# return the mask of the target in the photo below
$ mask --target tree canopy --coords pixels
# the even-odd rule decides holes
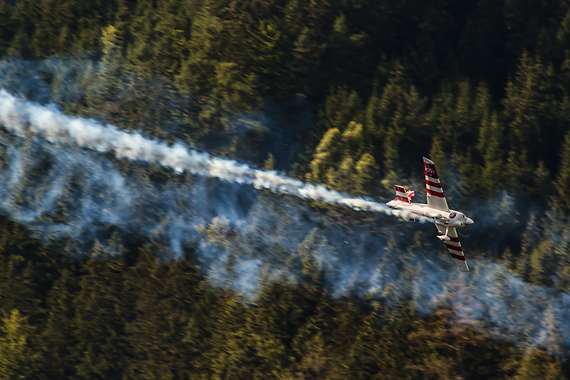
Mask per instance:
[[[279,170],[295,178],[355,195],[389,199],[397,182],[422,189],[421,155],[432,158],[449,181],[446,190],[455,208],[466,207],[497,228],[475,231],[470,256],[502,265],[522,283],[568,293],[570,281],[570,6],[567,1],[447,0],[343,0],[338,2],[290,0],[0,0],[0,86],[41,103],[54,103],[68,114],[93,118],[170,143],[178,142],[249,162],[267,170]],[[307,212],[301,215],[313,224],[290,254],[278,241],[262,237],[279,230],[259,212],[256,226],[237,237],[234,222],[220,216],[195,227],[210,250],[226,258],[223,269],[237,274],[240,257],[263,255],[274,265],[299,272],[300,282],[273,280],[266,273],[255,301],[212,281],[195,256],[196,246],[184,247],[180,260],[169,260],[160,239],[143,238],[134,231],[109,232],[90,241],[82,259],[69,258],[69,240],[43,244],[28,224],[0,217],[0,374],[7,379],[457,379],[561,379],[569,377],[568,342],[560,341],[561,315],[547,308],[537,344],[524,350],[511,342],[492,340],[482,332],[495,327],[463,325],[445,303],[424,316],[407,296],[395,302],[393,281],[385,280],[382,301],[358,293],[359,283],[350,284],[355,296],[335,297],[324,276],[323,254],[332,260],[351,249],[320,233],[333,225],[363,239],[388,234],[370,214],[357,217],[336,208],[311,203],[311,212],[324,216],[315,223]],[[413,291],[416,267],[406,264],[402,257],[427,247],[424,232],[417,231],[400,247],[393,236],[382,248],[403,274],[407,295]],[[148,180],[159,187],[188,180],[160,169],[112,160],[122,174]],[[78,175],[57,207],[63,220],[82,179]],[[48,159],[28,177],[30,184],[50,171]],[[279,197],[267,210],[287,216]],[[21,190],[17,199],[22,205],[35,197]],[[0,146],[2,171],[10,152]],[[168,212],[147,207],[147,214]],[[486,209],[479,205],[484,201],[494,206]]]

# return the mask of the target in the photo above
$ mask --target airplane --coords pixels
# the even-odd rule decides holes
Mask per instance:
[[[413,222],[419,217],[434,223],[439,233],[437,237],[444,242],[451,256],[455,261],[458,267],[461,272],[468,272],[469,268],[458,237],[456,229],[475,223],[472,219],[467,217],[464,213],[449,209],[445,197],[435,165],[432,161],[425,157],[423,157],[427,195],[427,204],[413,203],[412,200],[416,191],[406,191],[404,187],[399,185],[395,185],[396,195],[396,199],[386,203],[391,208],[396,210],[401,217]]]

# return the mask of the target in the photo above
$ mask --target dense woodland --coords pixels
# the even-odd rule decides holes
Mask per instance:
[[[469,257],[497,262],[526,283],[569,292],[570,279],[570,5],[567,1],[495,0],[340,0],[336,2],[289,0],[83,0],[0,0],[0,86],[42,103],[55,102],[65,113],[93,118],[169,142],[182,141],[191,146],[244,161],[351,194],[390,200],[396,182],[422,190],[421,155],[434,159],[443,178],[455,179],[445,189],[452,207],[472,210],[508,191],[516,205],[506,238],[476,230]],[[331,297],[330,287],[310,258],[315,245],[308,240],[298,248],[303,282],[267,281],[253,302],[232,289],[212,285],[189,246],[180,260],[164,259],[162,244],[130,231],[107,240],[120,240],[122,254],[111,257],[95,242],[81,260],[69,253],[69,241],[44,242],[23,224],[1,217],[0,250],[0,374],[5,379],[532,379],[570,378],[569,341],[523,348],[507,340],[489,338],[482,329],[455,322],[453,309],[443,306],[421,316],[406,298],[395,304],[364,296]],[[319,204],[310,206],[333,225],[345,223],[350,229],[375,227],[370,215],[359,216]],[[144,170],[158,182],[174,181],[172,173],[113,160],[124,175]],[[211,244],[232,247],[233,231],[211,227],[205,231]],[[258,253],[279,256],[276,247]]]

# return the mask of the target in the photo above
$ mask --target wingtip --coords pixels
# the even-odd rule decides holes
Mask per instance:
[[[423,160],[425,163],[434,164],[431,160],[425,157],[423,157]]]

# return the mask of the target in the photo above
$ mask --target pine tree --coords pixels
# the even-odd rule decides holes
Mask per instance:
[[[263,170],[270,171],[268,170],[273,170],[275,169],[276,161],[274,156],[272,155],[274,154],[269,153],[267,158],[264,162],[263,166]]]
[[[136,295],[133,318],[126,324],[125,330],[129,351],[128,364],[126,372],[128,377],[134,379],[166,379],[181,378],[193,372],[200,356],[199,349],[183,341],[188,322],[195,311],[195,307],[201,288],[192,264],[187,260],[167,264],[159,262],[150,245],[145,245],[141,250],[136,263],[125,275],[127,285]]]
[[[326,178],[324,183],[329,187],[341,191],[349,191],[354,188],[354,178],[355,172],[354,161],[349,155],[345,155],[343,159],[340,162],[338,166],[328,168],[325,178]]]
[[[218,99],[221,108],[225,111],[236,111],[251,110],[258,107],[261,100],[256,88],[257,82],[257,77],[253,74],[246,75],[239,68],[236,63],[221,62],[216,65],[215,72],[215,85],[212,91],[212,95]]]
[[[307,174],[307,180],[316,183],[325,183],[327,170],[338,160],[341,149],[342,136],[340,130],[336,128],[330,128],[324,135],[316,149],[314,157],[310,164],[310,173]]]
[[[370,101],[367,110],[367,127],[375,147],[382,147],[382,155],[376,155],[377,161],[387,171],[389,176],[393,176],[400,172],[402,167],[410,160],[407,153],[414,150],[418,145],[412,141],[412,137],[425,136],[423,111],[427,100],[422,98],[415,87],[411,85],[404,75],[404,68],[397,63],[394,69],[390,74],[388,82],[382,90],[382,94],[376,103]],[[425,143],[422,148],[425,149]]]
[[[299,93],[310,93],[315,90],[308,87],[315,86],[323,87],[325,85],[317,83],[317,74],[320,63],[325,50],[325,46],[317,41],[316,31],[301,23],[294,26],[296,29],[300,25],[304,25],[302,30],[297,35],[293,47],[291,57],[293,61],[291,65],[293,69],[291,75],[293,76],[291,86],[295,89],[299,88],[301,83],[305,85],[299,89]],[[291,16],[292,19],[297,19],[300,17],[296,14]],[[291,22],[287,22],[288,27],[292,27]],[[296,79],[301,78],[300,84]],[[326,125],[321,128],[326,128]]]
[[[530,57],[528,53],[523,52],[517,72],[507,85],[507,95],[503,103],[505,107],[504,116],[509,132],[508,140],[509,144],[509,158],[507,164],[508,179],[513,187],[522,185],[531,190],[541,186],[541,182],[536,184],[534,172],[541,159],[545,164],[545,169],[554,168],[551,152],[556,152],[559,145],[561,123],[559,119],[559,102],[556,98],[557,92],[553,83],[553,66],[543,64],[539,58]]]
[[[532,251],[530,257],[530,277],[533,282],[538,284],[551,285],[547,274],[552,271],[554,263],[554,251],[552,247],[552,242],[546,238],[541,241]]]
[[[74,371],[78,359],[73,350],[77,343],[74,337],[72,326],[73,326],[74,308],[73,300],[76,295],[77,287],[77,279],[75,276],[81,263],[77,263],[80,265],[60,265],[58,276],[48,294],[46,303],[49,313],[47,320],[39,338],[41,343],[40,347],[42,352],[42,371],[49,374],[52,379],[67,380]]]
[[[130,298],[128,293],[122,285],[124,270],[124,258],[114,261],[110,260],[102,245],[96,245],[89,253],[90,258],[83,266],[84,272],[79,281],[79,290],[73,301],[75,312],[71,324],[76,345],[72,350],[73,359],[77,361],[75,368],[77,375],[84,378],[120,378],[125,370],[126,345],[124,331],[125,320],[129,318],[132,306],[124,301]]]
[[[0,3],[0,54],[4,54],[9,47],[11,42],[14,37],[15,31],[15,26],[12,20],[12,15],[14,11],[14,7],[10,5],[8,0],[1,0]]]
[[[545,339],[540,342],[541,346],[545,348],[549,354],[559,357],[563,354],[564,345],[561,328],[560,321],[557,315],[556,311],[551,304],[547,309],[544,314],[544,318],[542,323],[542,327],[546,330],[546,334]]]
[[[355,181],[354,185],[356,189],[357,193],[366,194],[370,186],[376,181],[378,181],[379,175],[379,168],[373,156],[369,153],[365,153],[359,159],[355,166],[356,172],[354,177]]]
[[[570,208],[570,130],[566,135],[562,147],[562,151],[558,174],[555,185],[558,191],[559,196],[559,200],[566,205],[566,207]]]
[[[564,373],[558,358],[547,355],[545,352],[537,350],[529,349],[526,353],[515,376],[512,378],[515,380],[529,380],[533,379],[556,380],[561,380],[565,379]]]
[[[315,129],[315,133],[317,137],[321,136],[327,131],[334,128],[340,131],[344,131],[351,121],[359,122],[363,108],[362,101],[356,92],[352,91],[345,87],[332,89],[322,105],[319,107],[318,118],[318,123]]]
[[[490,117],[486,117],[482,122],[479,132],[479,141],[477,147],[479,153],[483,159],[483,164],[480,176],[481,185],[480,186],[484,194],[488,196],[492,195],[495,189],[502,183],[503,179],[504,159],[502,147],[503,139],[503,130],[502,125],[498,122],[498,117],[496,113],[492,113]]]
[[[10,314],[2,318],[2,322],[0,340],[0,378],[8,380],[23,380],[36,378],[38,368],[36,367],[38,358],[38,353],[33,351],[32,338],[34,333],[33,328],[29,325],[26,317],[22,316],[17,309],[13,309]]]
[[[19,309],[23,314],[35,319],[41,316],[39,306],[41,302],[38,283],[41,278],[38,273],[38,267],[42,261],[42,256],[46,254],[37,240],[33,238],[25,231],[23,227],[11,221],[6,217],[2,217],[0,221],[0,294],[0,309],[5,310]]]
[[[116,88],[111,85],[117,86],[117,79],[120,78],[121,61],[120,42],[119,32],[114,26],[110,25],[104,29],[103,28],[101,39],[102,47],[101,70],[99,76],[99,80],[104,82],[107,91],[112,91],[110,90]]]

